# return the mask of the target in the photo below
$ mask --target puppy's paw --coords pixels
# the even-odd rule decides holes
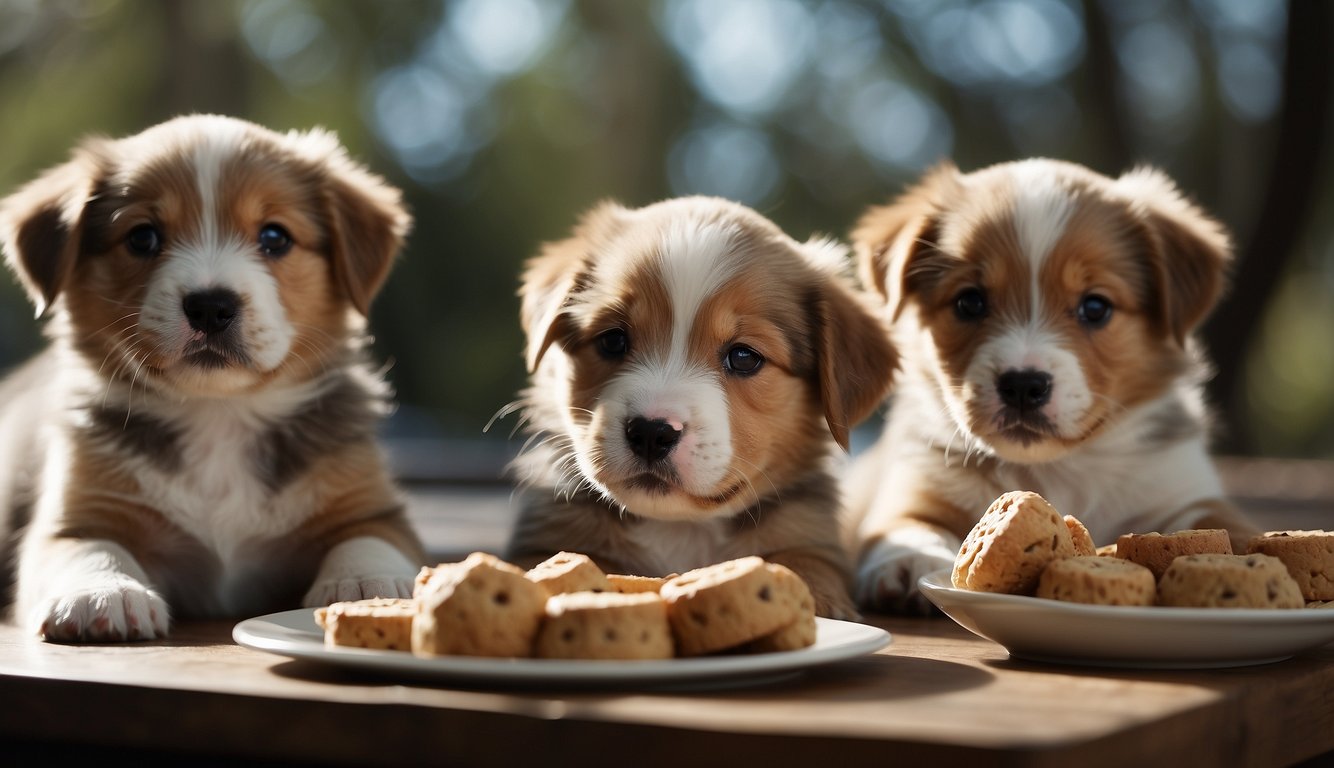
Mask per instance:
[[[408,598],[412,596],[415,578],[392,574],[380,574],[318,581],[312,586],[303,599],[303,607],[322,607],[335,602],[350,601],[373,598]]]
[[[920,577],[952,566],[959,547],[932,533],[933,538],[910,542],[896,541],[891,536],[879,542],[864,555],[858,569],[856,581],[856,596],[859,604],[871,610],[898,613],[929,614],[935,607],[918,591],[917,582]]]
[[[343,541],[331,548],[325,556],[315,580],[303,599],[304,607],[318,607],[341,601],[350,601],[373,598],[406,598],[411,596],[420,565],[410,562],[400,551],[384,540],[373,536],[364,536]]]
[[[27,627],[35,634],[50,642],[74,643],[83,642],[117,642],[153,639],[168,636],[170,617],[166,601],[154,591],[132,578],[121,576],[101,585],[92,586],[39,601],[28,614]]]
[[[846,621],[861,621],[863,617],[850,596],[845,591],[841,589],[830,592],[824,591],[817,591],[813,589],[813,595],[815,599],[817,616]]]

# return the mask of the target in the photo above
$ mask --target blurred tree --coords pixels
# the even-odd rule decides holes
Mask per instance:
[[[1244,414],[1245,360],[1260,336],[1260,320],[1281,278],[1289,270],[1321,193],[1321,174],[1328,159],[1327,145],[1331,138],[1331,98],[1334,85],[1334,60],[1329,57],[1329,44],[1334,35],[1334,10],[1329,3],[1290,0],[1284,45],[1282,95],[1272,152],[1265,162],[1265,180],[1254,203],[1259,210],[1244,241],[1239,243],[1232,291],[1205,328],[1205,339],[1219,372],[1212,382],[1212,399],[1228,414]],[[1232,418],[1219,447],[1229,453],[1247,453],[1255,451],[1255,425],[1243,418]]]

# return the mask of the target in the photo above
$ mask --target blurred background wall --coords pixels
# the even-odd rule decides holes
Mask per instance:
[[[0,196],[61,158],[88,133],[123,135],[183,112],[223,112],[282,129],[322,125],[337,131],[352,152],[403,189],[417,217],[416,231],[371,314],[376,347],[403,404],[387,429],[414,463],[409,472],[485,477],[517,444],[512,416],[484,429],[524,384],[516,291],[522,262],[544,241],[563,237],[580,211],[603,197],[637,206],[680,193],[715,193],[753,205],[801,240],[815,233],[844,236],[865,206],[888,199],[938,159],[951,158],[964,169],[1036,154],[1073,160],[1114,175],[1142,161],[1159,165],[1233,230],[1239,254],[1235,286],[1204,331],[1218,368],[1210,393],[1223,421],[1220,449],[1236,455],[1334,458],[1334,176],[1331,172],[1331,4],[1318,0],[846,0],[489,0],[354,2],[307,0],[0,0]],[[0,369],[39,348],[41,333],[13,280],[0,281]]]

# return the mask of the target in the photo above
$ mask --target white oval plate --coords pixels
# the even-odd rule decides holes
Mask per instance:
[[[323,631],[315,623],[312,609],[297,609],[243,620],[233,628],[233,639],[241,645],[287,657],[408,677],[500,686],[687,686],[692,687],[752,684],[788,676],[810,668],[872,653],[890,644],[892,638],[886,630],[863,624],[817,618],[817,642],[812,646],[794,651],[746,655],[732,655],[645,661],[600,661],[450,656],[423,658],[407,652],[325,646]]]
[[[1080,604],[1026,596],[969,591],[953,587],[948,569],[919,578],[919,587],[926,597],[952,619],[975,634],[1001,644],[1014,658],[1095,666],[1149,668],[1209,668],[1253,665],[1279,661],[1334,640],[1334,610],[1321,608],[1277,610],[1107,606]]]

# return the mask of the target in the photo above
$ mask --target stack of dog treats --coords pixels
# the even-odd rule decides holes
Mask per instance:
[[[1252,539],[1246,553],[1234,553],[1227,531],[1220,529],[1185,530],[1167,533],[1122,534],[1115,544],[1096,549],[1084,525],[1072,516],[1060,514],[1037,493],[1018,491],[1004,494],[994,502],[966,538],[955,561],[952,576],[954,586],[969,590],[1028,595],[1072,602],[1107,605],[1252,608],[1297,608],[1322,605],[1334,598],[1334,533],[1326,531],[1272,531]]]
[[[752,555],[662,579],[605,573],[583,553],[562,552],[527,571],[489,554],[476,551],[464,560],[421,569],[412,598],[338,602],[315,611],[317,623],[325,630],[325,645],[408,651],[420,656],[532,657],[554,659],[661,659],[722,653],[753,653],[799,649],[814,644],[816,637],[814,601],[805,582],[788,568]]]

